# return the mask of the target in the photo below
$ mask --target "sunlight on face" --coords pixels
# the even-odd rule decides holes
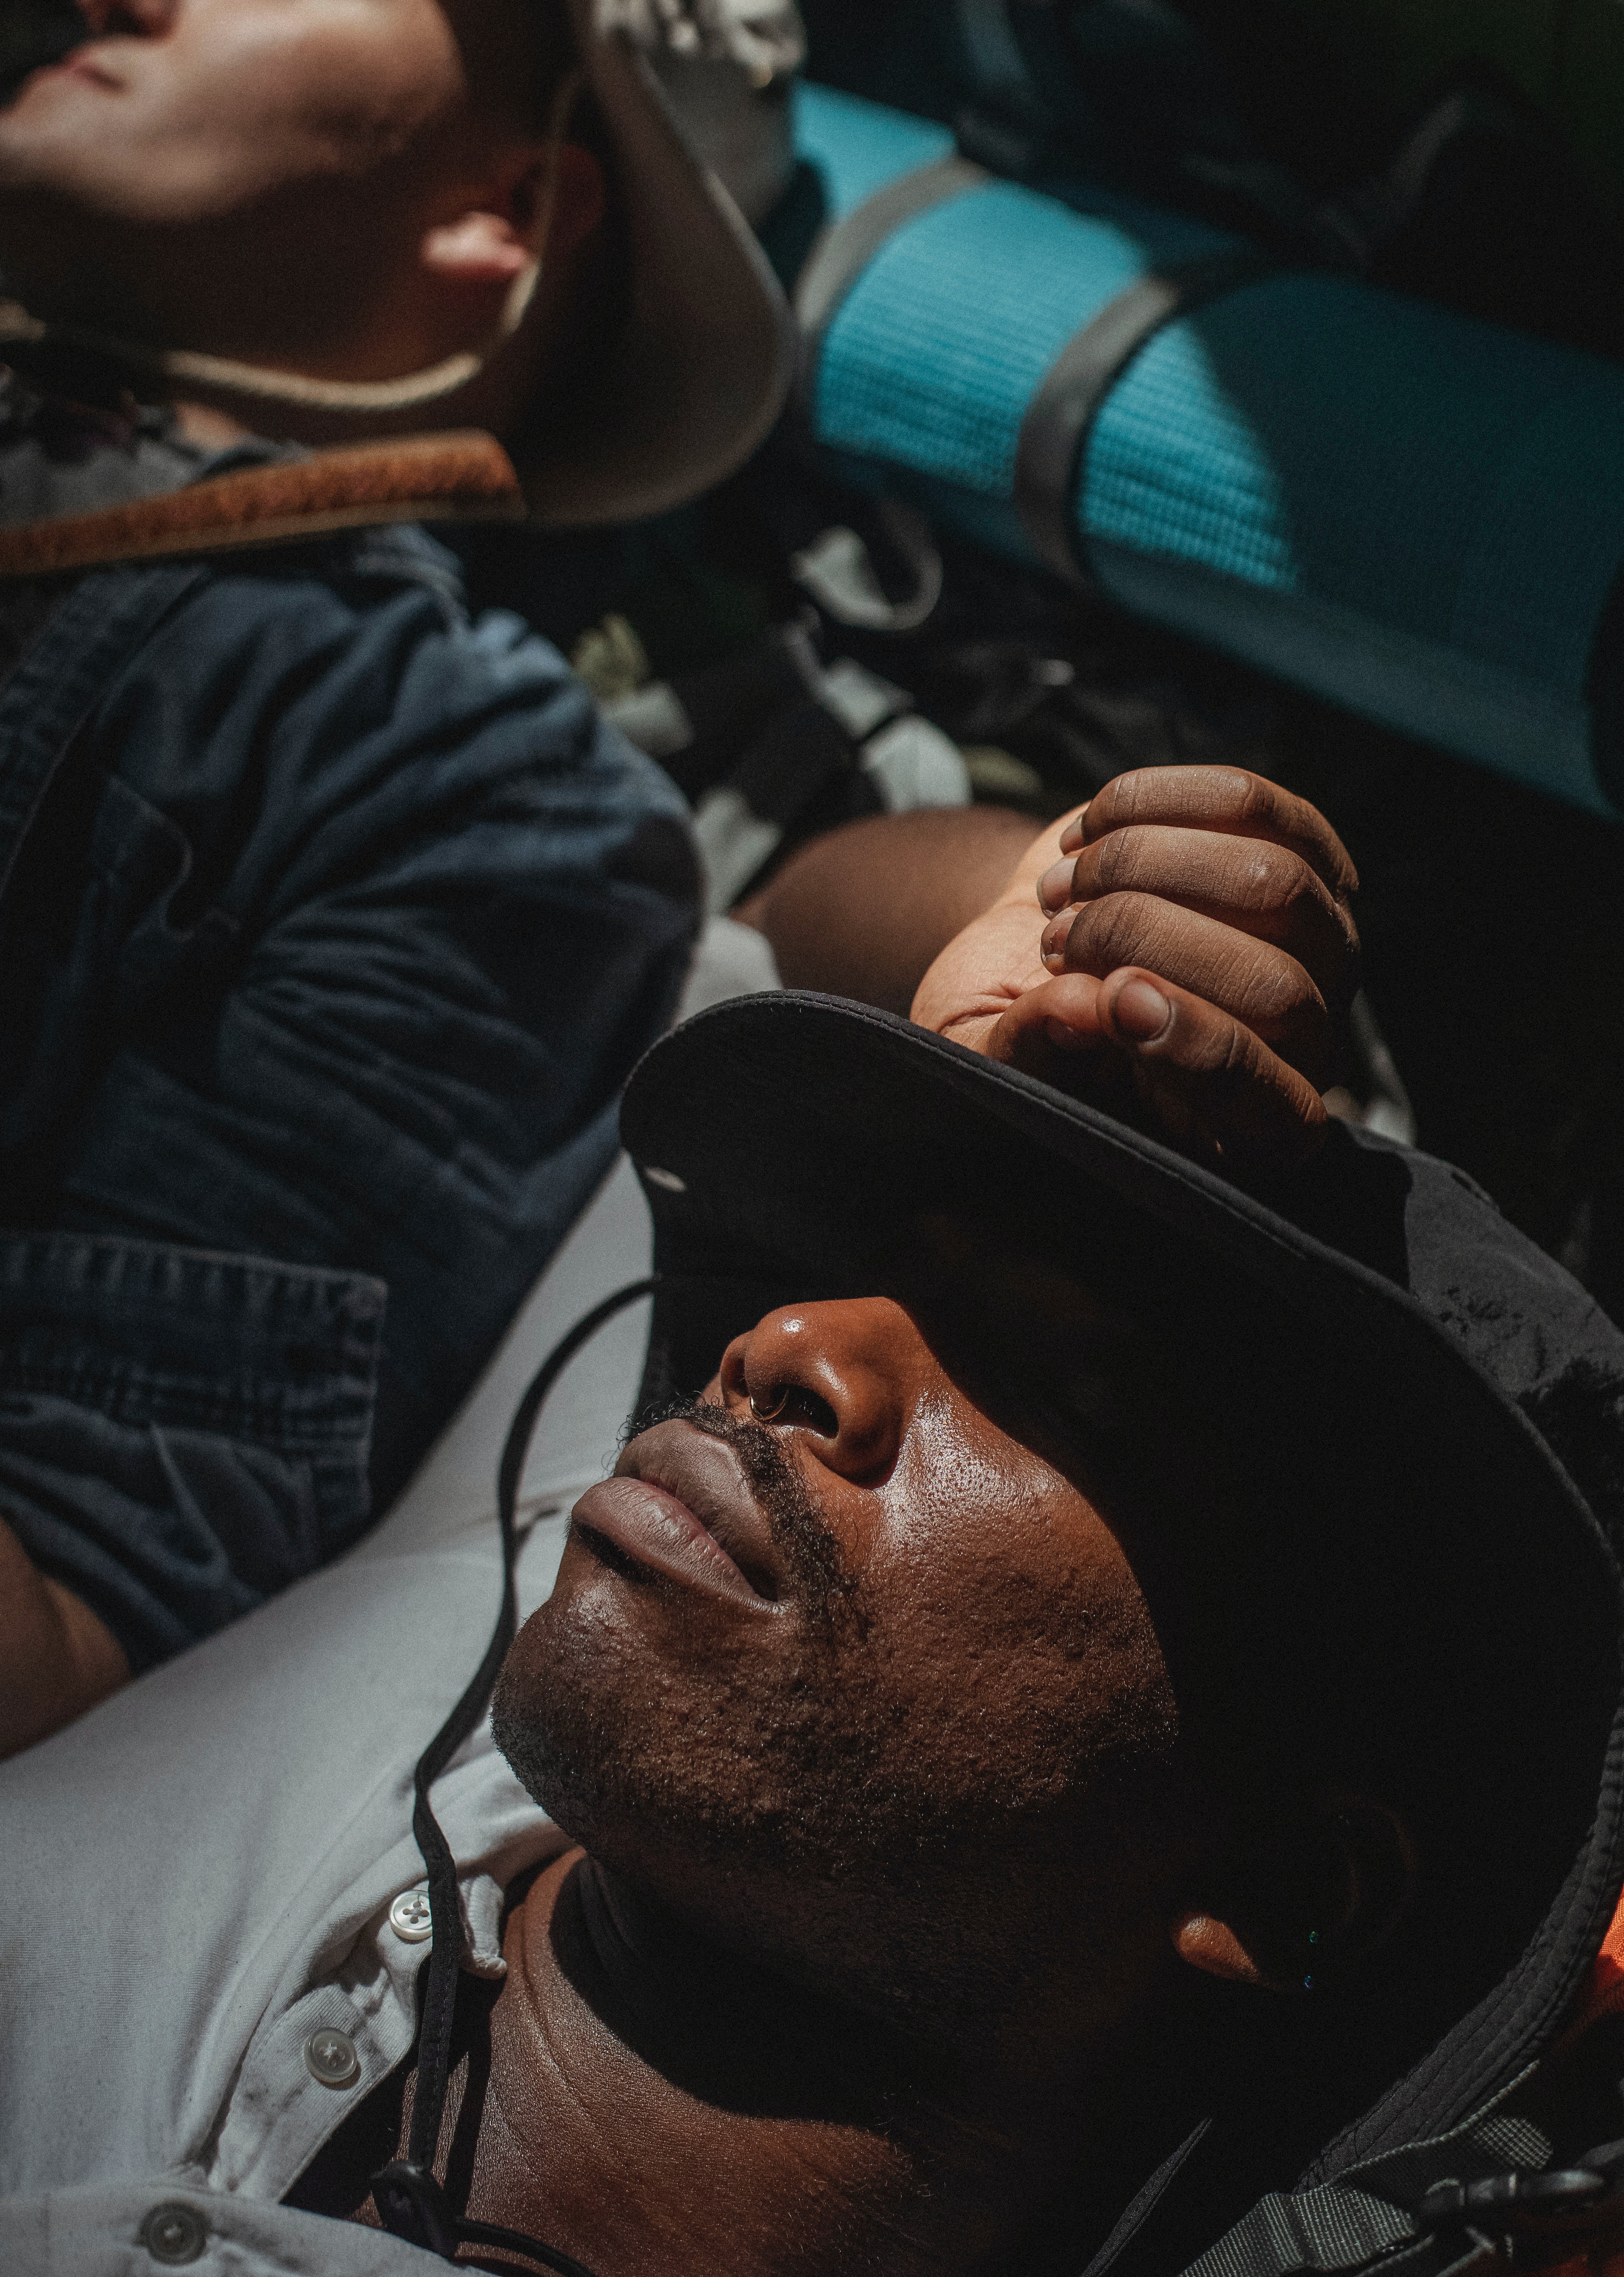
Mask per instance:
[[[514,0],[84,0],[90,36],[57,65],[31,75],[0,118],[0,266],[35,311],[268,362],[309,369],[358,332],[414,320],[423,238],[477,202],[501,155],[533,133],[538,15]]]
[[[93,11],[89,38],[58,65],[33,74],[0,118],[0,190],[49,194],[88,212],[149,225],[202,222],[236,211],[302,179],[355,176],[402,150],[462,96],[462,69],[453,27],[434,0],[170,0],[168,6]]]

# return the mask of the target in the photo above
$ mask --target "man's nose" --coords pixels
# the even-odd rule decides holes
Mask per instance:
[[[821,1465],[855,1481],[874,1481],[889,1470],[900,1451],[918,1380],[919,1335],[905,1311],[888,1298],[865,1298],[786,1307],[765,1317],[752,1330],[735,1339],[724,1355],[719,1377],[724,1403],[732,1413],[807,1442],[808,1451]]]

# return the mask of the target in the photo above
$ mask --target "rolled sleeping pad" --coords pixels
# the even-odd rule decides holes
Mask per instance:
[[[1336,275],[1284,269],[1247,240],[1079,183],[1033,188],[993,177],[958,156],[949,132],[928,121],[808,83],[796,94],[797,148],[823,176],[830,223],[801,275],[804,397],[813,430],[856,477],[895,490],[1008,558],[1037,564],[1326,698],[1604,816],[1624,812],[1624,369]]]

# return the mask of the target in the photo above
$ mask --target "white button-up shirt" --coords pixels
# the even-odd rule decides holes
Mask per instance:
[[[375,2229],[283,2207],[278,2202],[347,2114],[405,2059],[414,2041],[426,1877],[411,1831],[414,1766],[479,1663],[501,1593],[493,1480],[506,1427],[531,1371],[591,1304],[649,1270],[648,1214],[623,1161],[550,1267],[469,1404],[386,1521],[353,1555],[120,1693],[56,1738],[0,1767],[0,2270],[7,2277],[150,2277],[176,2266],[214,2277],[423,2277],[445,2264]],[[549,1594],[576,1492],[608,1470],[640,1375],[647,1307],[639,1306],[608,1325],[567,1371],[544,1411],[520,1501],[538,1515],[519,1564],[521,1618]],[[461,1871],[465,1967],[497,1977],[504,1888],[565,1843],[494,1750],[487,1720],[435,1785],[433,1805]],[[709,929],[689,1006],[774,982],[760,937],[724,923]]]
[[[180,2201],[202,2213],[209,2235],[197,2271],[420,2271],[431,2258],[353,2226],[281,2209],[277,2203],[343,2120],[409,2052],[416,2029],[416,1980],[429,1947],[392,1925],[392,1908],[426,1883],[410,1825],[414,1763],[466,1683],[492,1620],[499,1584],[495,1529],[487,1524],[446,1547],[360,1557],[296,1589],[7,1768],[0,1786],[0,1847],[13,1899],[0,1934],[0,2266],[12,2277],[146,2272],[169,2266],[139,2241],[154,2207]],[[467,1967],[497,1976],[502,1892],[515,1875],[562,1844],[492,1747],[487,1723],[437,1784],[434,1805],[460,1868]],[[555,1517],[534,1528],[522,1567],[527,1611],[550,1586],[565,1522]]]

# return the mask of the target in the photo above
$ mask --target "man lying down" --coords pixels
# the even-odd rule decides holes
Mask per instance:
[[[631,1081],[621,1126],[653,1215],[659,1272],[644,1422],[555,1544],[532,1535],[493,1714],[431,1788],[461,1890],[436,1938],[412,1817],[412,1766],[474,1671],[498,1593],[487,1539],[392,1557],[385,1535],[0,1773],[0,1847],[8,1861],[0,2082],[0,2261],[8,2271],[408,2272],[479,2224],[533,2241],[527,2256],[472,2235],[464,2259],[626,2277],[922,2272],[1171,2277],[1385,2266],[1431,2274],[1469,2258],[1464,2185],[1554,2163],[1620,2132],[1616,2110],[1551,2115],[1539,2067],[1602,1936],[1620,1883],[1619,1579],[1602,1528],[1617,1492],[1624,1338],[1447,1167],[1336,1127],[1308,1161],[1232,1181],[1149,1132],[1179,1118],[1198,1151],[1296,1098],[1309,1137],[1313,1099],[1262,1038],[1283,1001],[1270,925],[1314,952],[1265,886],[1301,818],[1245,785],[1246,828],[1218,796],[1202,829],[1143,828],[1140,777],[1092,809],[1020,928],[1013,892],[921,992],[928,1027],[818,996],[756,996],[698,1017],[655,1047]],[[1083,969],[1103,872],[1136,875],[1163,924],[1161,968],[1102,981]],[[1224,933],[1254,975],[1228,1009],[1183,986]],[[1037,1024],[1075,1072],[1070,1092],[1025,1072],[1022,1001],[1046,990]],[[1110,1060],[1130,1074],[1120,1121],[1082,1097]],[[439,1947],[449,2005],[419,2037],[424,1962]]]

